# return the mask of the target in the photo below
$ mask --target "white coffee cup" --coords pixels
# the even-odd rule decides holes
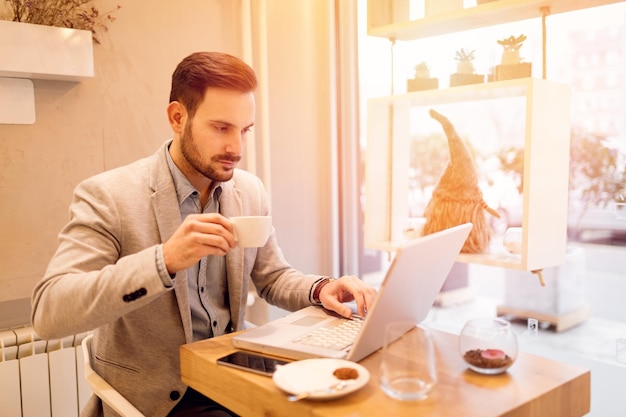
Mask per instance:
[[[267,241],[271,231],[272,225],[272,221],[270,216],[237,216],[230,218],[234,229],[234,235],[239,247],[248,248],[264,246]]]

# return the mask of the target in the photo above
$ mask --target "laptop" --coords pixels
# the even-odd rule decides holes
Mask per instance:
[[[406,242],[398,248],[375,299],[365,318],[346,319],[335,313],[318,306],[310,306],[237,335],[232,339],[233,347],[296,360],[311,358],[337,358],[357,362],[382,347],[384,330],[387,323],[395,321],[405,321],[417,324],[425,319],[444,283],[473,226],[469,222]],[[321,328],[343,326],[349,326],[353,323],[359,325],[354,340],[343,346],[331,347],[320,344],[301,343],[311,331],[319,333]],[[346,330],[340,333],[350,333]]]

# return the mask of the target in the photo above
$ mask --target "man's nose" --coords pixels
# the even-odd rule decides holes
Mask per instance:
[[[226,145],[226,152],[237,155],[241,155],[243,148],[243,144],[244,140],[243,136],[241,132],[238,132],[231,135],[230,136]]]

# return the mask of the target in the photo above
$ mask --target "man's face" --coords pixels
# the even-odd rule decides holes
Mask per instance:
[[[243,93],[226,89],[209,88],[205,93],[204,99],[199,106],[193,118],[187,120],[180,138],[182,155],[185,160],[188,169],[195,171],[188,174],[201,175],[212,181],[224,182],[230,179],[238,162],[241,158],[247,134],[254,123],[255,109],[254,93]]]

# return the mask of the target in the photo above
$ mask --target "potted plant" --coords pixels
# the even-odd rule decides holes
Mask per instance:
[[[520,54],[520,50],[523,45],[523,43],[527,38],[523,33],[520,36],[516,37],[512,35],[510,37],[496,41],[498,44],[503,47],[501,62],[495,69],[495,77],[496,81],[520,78],[530,77],[532,68],[531,63],[523,61]]]
[[[0,5],[0,20],[34,24],[46,26],[86,30],[90,31],[95,42],[99,44],[98,31],[108,29],[107,24],[114,21],[113,11],[102,13],[94,4],[94,0],[41,0],[37,1],[23,0],[0,0],[4,5]],[[120,4],[114,10],[121,9]]]
[[[475,73],[475,69],[472,61],[475,59],[474,50],[470,51],[466,51],[463,47],[460,50],[456,51],[455,58],[457,62],[457,72],[450,75],[450,86],[455,86],[479,83],[484,82],[484,75]]]
[[[107,24],[115,20],[112,11],[102,13],[93,4],[95,0],[0,0],[0,38],[8,41],[0,43],[0,76],[18,76],[22,78],[38,78],[60,80],[79,81],[84,78],[93,77],[93,43],[100,43],[98,32],[107,30]]]
[[[407,91],[418,91],[438,88],[438,78],[431,78],[430,74],[430,70],[426,62],[422,61],[414,67],[414,73],[413,78],[407,80]]]
[[[3,114],[2,123],[13,124],[32,124],[35,120],[35,103],[33,79],[39,79],[78,82],[94,76],[94,63],[93,44],[100,42],[97,34],[98,30],[107,30],[106,23],[111,22],[115,19],[110,12],[102,13],[93,5],[94,0],[0,0],[0,81],[3,92],[0,96],[0,107],[12,110]],[[16,106],[14,97],[19,97],[20,106]]]

